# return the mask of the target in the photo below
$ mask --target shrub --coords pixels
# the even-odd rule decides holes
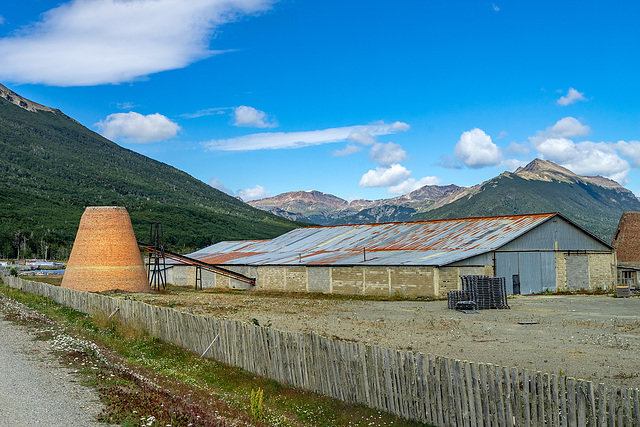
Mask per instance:
[[[250,410],[254,417],[258,421],[262,421],[264,417],[263,392],[263,391],[259,386],[257,390],[252,389],[251,394],[250,402],[251,402]]]

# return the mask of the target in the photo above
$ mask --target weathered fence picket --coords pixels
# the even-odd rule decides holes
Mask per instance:
[[[130,300],[116,299],[104,295],[87,293],[6,276],[3,281],[9,286],[50,298],[59,303],[91,315],[113,315],[112,319],[135,328],[142,327],[152,336],[188,349],[200,355],[218,337],[215,344],[207,350],[205,355],[265,377],[350,402],[360,403],[405,417],[438,426],[492,427],[537,426],[569,427],[595,426],[602,427],[631,426],[640,427],[640,393],[638,389],[611,387],[557,375],[450,359],[444,357],[392,350],[322,337],[313,333],[295,334],[249,324],[200,316]]]

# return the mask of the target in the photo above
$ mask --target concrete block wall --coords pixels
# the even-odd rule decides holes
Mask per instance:
[[[556,291],[563,291],[567,290],[566,260],[565,254],[562,252],[555,252],[556,277]]]
[[[579,254],[563,252],[556,252],[556,290],[561,291],[584,289],[594,290],[598,288],[612,289],[615,285],[615,281],[617,274],[615,253],[595,253]],[[570,285],[568,282],[568,276],[583,276],[585,279],[579,282],[573,281]],[[567,271],[576,268],[581,268],[581,271]]]
[[[394,295],[399,292],[402,295],[410,297],[427,296],[435,296],[434,271],[434,267],[395,267],[390,269],[389,273],[390,277],[390,295]]]
[[[589,270],[589,283],[590,289],[603,288],[610,289],[615,286],[615,279],[617,274],[611,266],[615,266],[615,258],[613,253],[607,254],[608,253],[588,254]]]

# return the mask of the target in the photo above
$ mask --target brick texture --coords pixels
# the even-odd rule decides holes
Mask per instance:
[[[635,212],[627,211],[622,214],[612,245],[615,249],[617,253],[617,259],[620,264],[632,266],[640,267],[640,212]]]
[[[84,291],[95,292],[120,289],[119,290],[138,292],[150,290],[147,275],[132,227],[129,215],[124,207],[87,207],[83,214],[62,283],[63,287]]]

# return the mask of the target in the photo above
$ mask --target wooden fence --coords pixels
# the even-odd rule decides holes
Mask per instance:
[[[580,427],[585,426],[640,426],[640,406],[638,389],[617,388],[582,380],[527,370],[450,359],[443,357],[403,351],[398,351],[326,338],[313,333],[289,333],[245,323],[183,313],[169,308],[152,306],[145,303],[78,291],[5,276],[4,281],[9,286],[48,297],[62,304],[88,314],[113,313],[124,323],[143,326],[155,337],[200,354],[206,351],[206,356],[271,379],[346,401],[359,403],[404,417],[438,426],[500,427],[537,426]]]

